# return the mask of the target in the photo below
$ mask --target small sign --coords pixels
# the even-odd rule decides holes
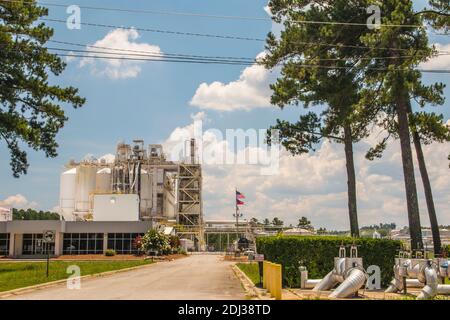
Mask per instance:
[[[45,231],[43,234],[43,240],[45,243],[49,243],[54,242],[55,238],[55,233],[52,231]]]
[[[264,261],[264,254],[255,254],[254,256],[254,260],[257,261]]]

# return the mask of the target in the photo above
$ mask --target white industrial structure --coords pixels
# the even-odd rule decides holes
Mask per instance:
[[[132,145],[119,143],[114,160],[110,161],[93,159],[84,160],[78,163],[71,161],[61,175],[60,194],[60,207],[61,213],[66,221],[151,221],[153,225],[162,224],[173,224],[181,237],[203,244],[202,181],[201,166],[195,160],[195,140],[191,140],[189,156],[185,161],[176,162],[166,160],[163,150],[162,145],[150,145],[145,149],[143,140],[135,140]]]
[[[0,222],[11,221],[12,221],[13,216],[12,213],[12,209],[8,208],[6,208],[0,207]]]

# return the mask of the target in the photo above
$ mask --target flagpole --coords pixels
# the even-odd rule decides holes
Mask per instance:
[[[236,226],[237,238],[239,237],[238,232],[239,232],[238,221],[239,218],[238,213],[237,195],[237,186],[235,189],[235,203],[236,209],[235,207],[236,212],[235,217],[236,215]]]

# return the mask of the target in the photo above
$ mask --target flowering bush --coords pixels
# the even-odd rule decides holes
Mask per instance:
[[[154,229],[151,229],[142,237],[141,242],[141,246],[143,250],[147,252],[149,251],[153,251],[164,254],[168,253],[171,249],[169,236],[165,235],[165,234]]]

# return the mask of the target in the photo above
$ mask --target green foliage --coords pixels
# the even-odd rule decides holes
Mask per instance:
[[[53,35],[53,30],[37,19],[41,17],[48,15],[48,9],[37,5],[35,0],[23,1],[0,2],[0,41],[1,45],[0,56],[0,138],[7,146],[10,152],[11,159],[10,163],[14,177],[18,177],[22,174],[26,174],[29,165],[26,152],[22,150],[22,145],[26,145],[31,149],[43,151],[47,157],[57,157],[57,145],[56,136],[67,120],[62,104],[71,105],[76,108],[81,106],[85,103],[85,99],[78,96],[78,89],[71,87],[64,88],[56,85],[49,85],[49,75],[59,76],[66,66],[60,57],[49,52],[45,44]]]
[[[272,225],[275,226],[283,226],[284,224],[284,222],[277,217],[274,217],[272,221]]]
[[[443,247],[443,251],[446,256],[446,257],[450,257],[450,245],[447,245]]]
[[[22,209],[13,209],[13,220],[60,220],[60,215],[56,213],[47,211],[38,211],[31,209],[24,210]]]
[[[159,231],[155,229],[150,229],[142,238],[142,247],[144,251],[155,251],[161,254],[167,254],[171,250],[170,241],[170,237]]]
[[[401,246],[401,242],[392,240],[380,239],[355,239],[347,237],[317,236],[274,236],[270,237],[257,237],[256,242],[258,252],[265,255],[265,259],[273,262],[282,264],[283,268],[283,281],[285,285],[296,287],[300,285],[299,281],[300,277],[298,269],[300,261],[308,270],[310,278],[322,278],[334,268],[334,259],[338,254],[338,249],[342,241],[345,245],[349,245],[355,242],[358,246],[359,256],[363,258],[364,267],[371,265],[378,265],[381,269],[381,280],[384,287],[393,279],[393,273],[394,259],[397,251]]]
[[[104,256],[110,256],[108,257],[114,256],[116,255],[116,251],[112,249],[107,249],[104,254],[106,255]]]
[[[169,241],[170,247],[174,250],[178,249],[179,248],[181,244],[180,239],[179,237],[175,235],[171,235],[170,237],[169,235]]]
[[[299,221],[297,225],[300,228],[311,230],[315,229],[314,228],[311,223],[307,218],[308,217],[302,217]]]
[[[236,263],[237,267],[244,272],[247,276],[255,285],[259,284],[260,280],[258,263]]]

